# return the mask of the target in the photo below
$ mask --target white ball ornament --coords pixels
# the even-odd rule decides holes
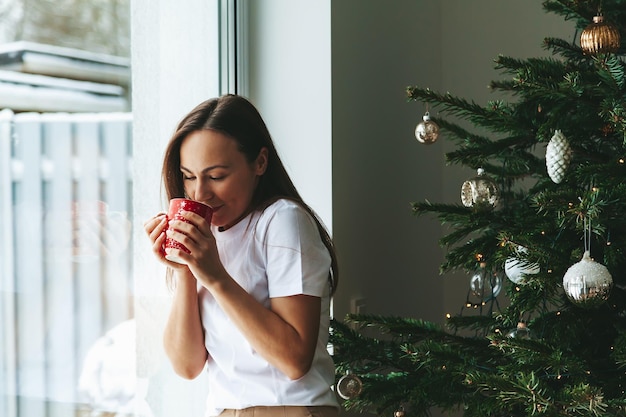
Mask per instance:
[[[522,284],[526,276],[530,275],[534,275],[540,272],[540,266],[536,263],[531,263],[523,259],[515,257],[509,257],[505,262],[504,270],[507,277],[516,284]],[[526,253],[527,249],[521,246],[517,248],[517,253]]]
[[[600,305],[605,302],[608,298],[613,285],[613,279],[607,268],[591,259],[589,251],[585,251],[581,261],[573,265],[568,269],[563,278],[563,286],[568,299],[578,306],[586,308],[592,308]]]

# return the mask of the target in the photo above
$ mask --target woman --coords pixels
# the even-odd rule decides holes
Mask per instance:
[[[338,402],[330,387],[334,380],[334,366],[327,350],[330,298],[337,285],[337,266],[332,241],[320,221],[303,201],[286,172],[260,114],[250,102],[239,96],[228,95],[202,102],[180,122],[166,150],[162,174],[168,198],[186,197],[207,204],[214,209],[210,226],[202,217],[190,212],[183,213],[188,222],[168,219],[161,213],[145,223],[145,229],[152,242],[155,255],[173,271],[175,281],[173,303],[164,334],[165,351],[179,375],[191,379],[199,375],[206,365],[209,377],[207,416],[223,415],[288,416],[337,416]],[[187,264],[183,265],[166,260],[163,246],[166,236],[177,241],[189,249],[190,253],[171,248]]]

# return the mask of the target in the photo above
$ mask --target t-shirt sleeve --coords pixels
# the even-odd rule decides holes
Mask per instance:
[[[315,222],[305,210],[296,205],[286,205],[278,209],[268,222],[265,246],[266,250],[268,287],[270,298],[302,294],[322,297],[329,286],[330,254],[321,239]]]

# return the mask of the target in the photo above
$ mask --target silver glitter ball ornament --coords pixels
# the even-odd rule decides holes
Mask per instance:
[[[585,251],[581,261],[573,265],[568,269],[563,278],[563,287],[569,300],[578,306],[586,308],[592,308],[600,305],[605,302],[608,298],[613,285],[613,279],[607,268],[591,259],[589,251]]]
[[[418,124],[415,130],[415,136],[417,140],[421,143],[426,144],[431,144],[437,141],[439,134],[439,126],[433,121],[430,118],[429,112],[426,112],[423,117],[423,121]]]
[[[479,168],[477,171],[477,176],[464,182],[461,189],[461,199],[464,206],[478,208],[478,209],[485,208],[491,209],[497,205],[499,198],[499,190],[493,179],[486,175],[483,168]]]

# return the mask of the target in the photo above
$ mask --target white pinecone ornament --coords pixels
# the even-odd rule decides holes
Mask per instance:
[[[546,156],[546,165],[548,174],[554,183],[560,183],[563,179],[572,158],[572,151],[567,139],[560,130],[556,130],[553,136],[547,145]]]

